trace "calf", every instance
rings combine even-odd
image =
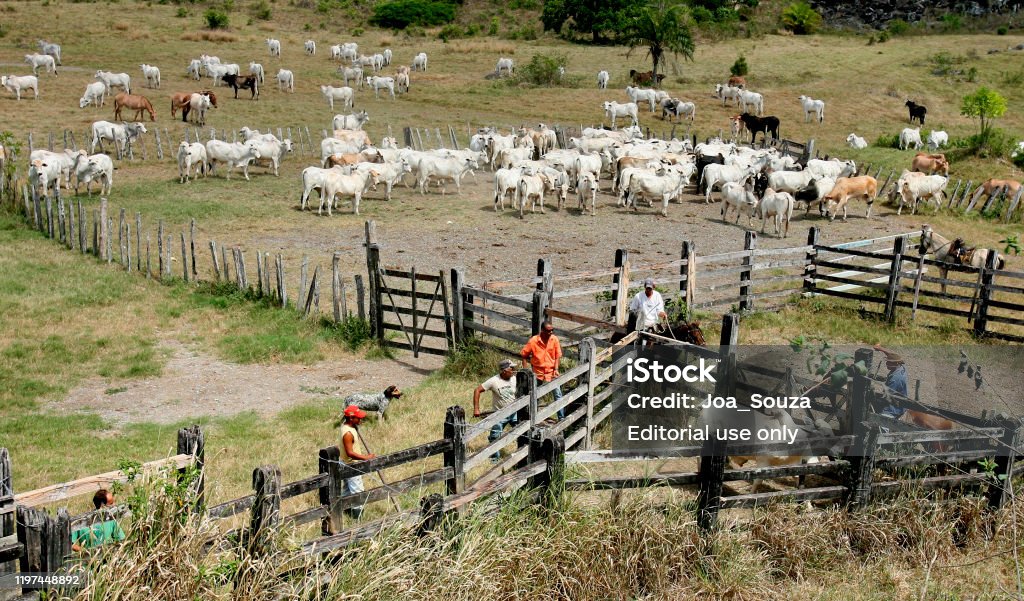
[[[834,188],[823,198],[826,203],[826,214],[829,215],[830,221],[834,220],[840,208],[843,212],[843,221],[847,220],[847,205],[850,198],[863,198],[867,204],[866,218],[869,218],[874,200],[877,195],[877,181],[872,176],[860,176],[858,177],[844,177],[837,179]]]
[[[426,53],[421,52],[415,56],[412,62],[412,71],[426,71],[427,69],[428,58]]]
[[[858,149],[862,149],[867,148],[868,144],[864,138],[858,136],[854,133],[850,133],[846,139],[848,144],[851,148]]]
[[[281,42],[277,39],[271,39],[266,39],[266,43],[268,47],[271,56],[281,57]]]
[[[531,212],[536,212],[536,205],[539,200],[542,215],[545,212],[543,204],[544,198],[544,179],[538,175],[528,174],[524,173],[520,177],[516,190],[516,204],[518,204],[520,213],[520,218],[523,220],[525,204],[531,201]]]
[[[331,208],[334,203],[334,198],[339,194],[352,197],[353,213],[359,215],[359,205],[362,195],[369,187],[371,183],[375,184],[378,180],[378,173],[372,169],[364,172],[357,171],[347,175],[336,169],[329,169],[324,177],[324,182],[321,194],[321,206],[317,213],[320,216],[325,199],[328,206],[328,215],[331,216]]]
[[[605,70],[600,70],[597,75],[597,83],[599,89],[606,89],[610,80],[609,72]]]
[[[726,222],[730,207],[736,207],[736,223],[737,225],[742,214],[746,213],[748,217],[748,228],[752,226],[752,217],[757,208],[758,200],[754,193],[749,177],[742,182],[727,182],[722,185],[722,200],[721,217],[724,224]]]
[[[316,44],[314,40],[308,40],[304,42],[304,47],[306,54],[311,55],[315,55],[316,51]]]
[[[590,215],[594,217],[596,209],[596,195],[599,190],[598,180],[592,172],[584,172],[579,174],[576,183],[576,189],[579,202],[579,208],[583,214],[586,212],[586,201],[589,196],[590,203]]]
[[[523,170],[518,167],[513,168],[502,168],[494,172],[494,207],[495,211],[504,210],[504,200],[506,195],[511,191],[514,199],[516,196],[516,192],[520,179],[523,174]]]
[[[237,74],[228,74],[221,77],[221,80],[228,86],[232,87],[234,91],[234,98],[237,99],[238,89],[246,89],[250,90],[252,100],[258,99],[259,95],[259,90],[258,86],[259,78],[255,75],[241,76]]]
[[[938,175],[922,175],[917,177],[901,178],[899,184],[899,192],[901,200],[897,215],[901,214],[903,206],[908,203],[911,207],[911,215],[915,214],[918,204],[921,200],[933,199],[936,203],[936,211],[940,208],[944,192],[949,178]]]
[[[760,233],[764,234],[768,218],[773,218],[775,227],[775,234],[784,238],[788,236],[788,227],[791,220],[795,202],[793,196],[786,192],[777,192],[771,188],[767,188],[759,204],[758,209],[762,218],[762,229]]]
[[[224,162],[227,166],[226,179],[230,179],[231,169],[242,167],[245,179],[249,182],[248,168],[250,163],[261,156],[256,141],[252,140],[245,143],[230,143],[218,140],[211,140],[206,143],[206,147],[211,173],[215,171],[217,162]]]
[[[948,176],[949,164],[944,154],[935,154],[917,153],[912,162],[912,171],[930,174],[941,173],[945,176]]]
[[[196,179],[201,171],[205,178],[207,174],[207,165],[208,161],[206,147],[202,144],[197,142],[195,143],[182,142],[179,146],[177,157],[179,170],[179,183],[184,183],[190,179],[192,166],[196,165]]]

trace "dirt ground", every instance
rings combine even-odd
[[[268,416],[301,404],[331,396],[343,397],[355,392],[382,390],[391,384],[398,383],[403,387],[413,387],[428,374],[442,365],[439,357],[424,355],[418,360],[404,354],[396,359],[375,361],[353,357],[343,363],[335,361],[323,361],[310,365],[278,364],[241,364],[231,363],[192,349],[172,339],[164,339],[159,346],[171,355],[160,376],[119,382],[115,386],[106,378],[91,378],[72,390],[62,399],[52,399],[45,404],[48,411],[61,414],[85,411],[94,413],[115,424],[146,422],[150,423],[173,424],[198,416],[225,417],[248,411]]]

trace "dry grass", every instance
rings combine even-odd
[[[515,55],[518,46],[512,42],[490,39],[482,40],[455,40],[450,42],[444,46],[442,51],[446,54],[477,54],[486,53],[490,54]]]
[[[123,21],[119,21],[112,24],[112,28],[117,31],[126,31],[132,28],[130,24]]]
[[[220,43],[238,42],[239,37],[232,33],[217,31],[199,31],[197,32],[186,32],[180,35],[180,39],[187,41],[204,41]]]

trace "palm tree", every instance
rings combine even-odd
[[[685,21],[682,5],[676,4],[666,7],[663,2],[656,5],[648,5],[639,10],[636,16],[632,17],[623,31],[622,42],[630,47],[627,56],[638,48],[645,48],[653,63],[652,77],[653,85],[658,86],[658,69],[665,54],[670,53],[677,57],[681,55],[688,60],[693,60],[694,44],[693,39]]]

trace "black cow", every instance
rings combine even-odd
[[[923,105],[920,105],[908,99],[904,105],[908,108],[910,124],[914,122],[915,118],[919,120],[920,124],[923,125],[925,121],[925,117],[928,109]]]
[[[228,74],[221,77],[223,82],[234,89],[234,98],[237,99],[238,89],[249,89],[251,93],[251,99],[257,99],[259,95],[258,84],[258,78],[254,75],[245,76],[243,77],[236,74]]]
[[[720,154],[716,155],[698,155],[696,159],[697,187],[698,193],[705,194],[703,175],[706,166],[712,164],[725,164],[724,157]]]
[[[764,132],[765,142],[770,131],[773,139],[779,139],[779,129],[780,121],[776,116],[759,117],[744,112],[740,117],[746,128],[752,134],[751,145],[755,142],[757,133]]]

